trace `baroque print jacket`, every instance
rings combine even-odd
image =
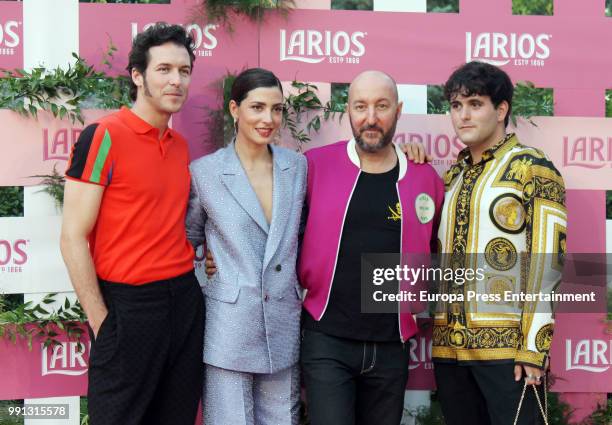
[[[481,270],[477,277],[460,285],[457,280],[440,282],[440,293],[463,295],[459,302],[449,302],[448,298],[438,304],[434,318],[433,345],[433,358],[437,361],[470,363],[489,362],[514,362],[540,367],[544,366],[552,338],[553,320],[550,303],[537,298],[537,294],[549,294],[560,281],[562,258],[565,251],[566,231],[565,189],[562,177],[544,153],[536,149],[522,145],[514,134],[510,134],[483,154],[481,162],[473,165],[468,148],[460,152],[457,161],[445,174],[445,200],[438,236],[439,251],[445,264],[452,269]]]

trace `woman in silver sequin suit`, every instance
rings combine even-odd
[[[186,224],[188,237],[195,248],[204,242],[214,255],[217,272],[201,284],[206,298],[205,337],[203,359],[206,366],[203,401],[204,421],[206,425],[280,425],[297,424],[299,415],[299,374],[298,363],[301,301],[295,266],[297,254],[300,217],[305,195],[307,167],[305,157],[293,151],[275,146],[272,142],[281,125],[283,102],[282,88],[277,76],[263,69],[249,69],[239,75],[232,86],[230,111],[235,121],[236,137],[230,145],[191,163],[192,185]]]

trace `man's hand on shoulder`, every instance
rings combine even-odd
[[[398,144],[403,153],[404,152],[409,160],[417,164],[427,163],[432,162],[433,158],[432,156],[426,153],[424,145],[416,142],[414,143],[409,142],[407,143]]]

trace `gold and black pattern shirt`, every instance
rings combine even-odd
[[[463,302],[439,303],[435,314],[433,338],[433,356],[436,361],[467,362],[495,361],[502,362],[509,361],[543,367],[552,337],[553,318],[549,306],[532,302],[505,301],[505,293],[549,293],[560,280],[560,263],[565,250],[566,226],[565,191],[562,177],[543,152],[520,144],[515,134],[510,134],[484,153],[480,162],[473,165],[468,148],[460,153],[456,163],[445,174],[445,200],[438,236],[440,249],[449,268],[481,269],[483,278],[472,280],[460,285],[455,282],[441,282],[440,292],[463,294]],[[467,291],[482,294],[499,294],[500,302],[472,298],[468,300]]]

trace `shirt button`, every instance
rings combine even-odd
[[[276,264],[275,270],[278,272],[280,272],[282,269],[281,265],[279,263],[277,266]]]
[[[267,302],[269,298],[267,294],[264,296],[264,301]]]

